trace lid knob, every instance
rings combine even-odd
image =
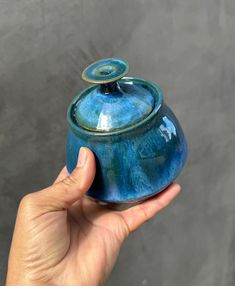
[[[129,68],[128,63],[120,59],[116,58],[109,58],[107,59],[103,59],[95,62],[90,65],[83,71],[82,75],[82,79],[88,82],[92,83],[101,84],[105,84],[117,81],[118,80],[125,76],[128,72]]]

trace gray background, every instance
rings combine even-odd
[[[3,284],[6,269],[7,257],[18,203],[21,197],[27,193],[35,191],[50,184],[63,165],[65,158],[65,140],[67,128],[65,117],[67,106],[75,94],[86,86],[80,79],[81,70],[89,63],[103,57],[117,56],[128,60],[130,67],[130,75],[143,77],[156,82],[162,87],[165,93],[165,101],[170,105],[181,122],[189,142],[190,151],[188,163],[179,179],[183,187],[183,192],[174,203],[130,237],[123,247],[117,264],[106,285],[217,286],[235,285],[235,189],[234,185],[235,167],[235,0],[151,0],[105,0],[76,0],[0,0],[0,234],[1,280]]]

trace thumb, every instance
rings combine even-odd
[[[67,208],[82,197],[84,193],[88,191],[94,179],[95,175],[95,159],[94,155],[91,150],[85,147],[81,147],[80,149],[77,166],[71,174],[61,181],[41,191],[37,192],[37,204],[41,207],[50,211],[62,210]]]

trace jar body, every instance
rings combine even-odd
[[[155,195],[165,189],[178,176],[184,165],[187,155],[187,143],[181,127],[173,112],[163,103],[161,107],[155,116],[143,124],[134,127],[131,131],[109,135],[94,136],[91,134],[81,134],[74,129],[70,129],[67,137],[66,156],[67,169],[70,174],[76,166],[80,147],[84,146],[90,148],[96,156],[97,170],[95,179],[90,189],[87,194],[97,200],[110,203],[126,203],[139,201]]]

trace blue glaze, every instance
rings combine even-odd
[[[152,111],[154,107],[154,96],[155,90],[141,81],[125,81],[121,80],[110,88],[98,85],[95,85],[81,93],[73,107],[73,116],[77,124],[88,130],[101,131],[109,131],[118,130],[132,125],[149,115]]]
[[[110,58],[108,59],[103,59],[91,64],[83,71],[82,76],[83,79],[88,82],[95,83],[108,83],[116,81],[125,76],[128,72],[129,68],[128,64],[124,61],[120,59],[114,58]]]
[[[116,136],[107,136],[93,137],[86,134],[79,136],[71,129],[68,135],[67,146],[67,168],[70,173],[75,168],[80,147],[85,146],[89,148],[95,153],[97,160],[97,174],[94,182],[88,193],[92,197],[101,201],[118,203],[138,201],[151,196],[161,191],[169,185],[179,174],[185,162],[187,154],[187,144],[182,130],[176,118],[170,109],[164,104],[155,117],[150,120],[147,125],[143,124],[134,129],[130,132],[117,134]]]
[[[115,83],[111,83],[100,86],[96,85],[88,88],[75,98],[69,106],[67,116],[70,128],[67,139],[66,153],[67,167],[69,174],[75,168],[80,147],[85,146],[91,149],[96,156],[97,170],[95,179],[89,191],[88,195],[100,201],[114,203],[125,203],[138,201],[152,196],[162,191],[178,176],[184,165],[187,155],[187,143],[180,125],[174,114],[164,102],[161,89],[154,84],[144,80],[135,78],[124,78]],[[103,114],[110,115],[106,125],[104,124],[99,129],[99,119]]]

